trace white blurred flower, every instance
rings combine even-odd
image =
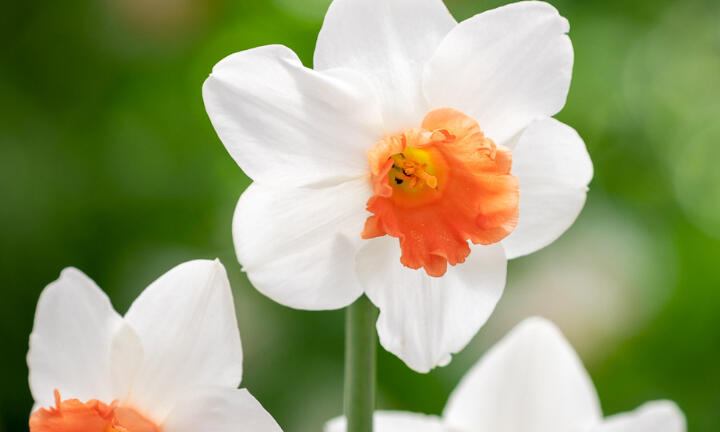
[[[123,318],[114,310],[107,296],[85,274],[74,268],[65,269],[58,280],[48,285],[39,298],[28,356],[29,382],[35,405],[30,420],[30,432],[102,431],[107,432],[195,432],[202,430],[229,432],[239,427],[261,432],[281,432],[277,423],[245,389],[237,389],[242,373],[242,351],[230,287],[225,270],[219,261],[191,261],[175,267],[152,284],[138,297]]]
[[[547,2],[520,2],[492,10],[457,24],[441,0],[337,0],[332,3],[319,36],[314,58],[315,70],[305,68],[295,54],[284,46],[266,46],[234,54],[217,63],[203,87],[204,102],[214,127],[233,158],[254,181],[238,202],[233,227],[237,255],[255,288],[281,304],[300,309],[334,309],[347,306],[364,293],[381,310],[377,326],[381,344],[420,373],[449,362],[452,354],[462,349],[490,316],[504,289],[507,259],[530,253],[551,243],[571,225],[583,206],[593,169],[583,142],[573,129],[551,118],[565,105],[574,60],[566,20]]]
[[[441,417],[402,412],[376,412],[375,417],[375,432],[484,432],[488,431],[517,432],[686,432],[685,416],[674,403],[669,401],[650,402],[631,412],[603,418],[595,388],[577,355],[554,324],[542,318],[530,318],[521,323],[487,353],[466,375],[451,395]],[[345,418],[336,418],[326,425],[325,432],[345,432]]]

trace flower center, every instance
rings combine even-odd
[[[427,186],[433,189],[437,188],[438,182],[436,176],[432,174],[435,170],[431,157],[428,151],[412,147],[406,147],[405,151],[391,156],[393,163],[392,167],[389,173],[390,184],[397,189],[410,190],[414,191],[422,187]]]
[[[430,276],[442,276],[450,265],[461,264],[470,253],[468,242],[486,245],[498,242],[510,234],[517,224],[519,192],[517,178],[510,173],[512,155],[509,149],[497,145],[484,135],[476,121],[455,109],[444,108],[432,111],[426,115],[421,127],[386,137],[368,151],[374,194],[367,203],[367,209],[373,214],[367,220],[361,237],[368,239],[388,234],[399,239],[402,252],[401,263],[414,269],[424,268]]]
[[[387,175],[388,183],[392,190],[391,195],[397,204],[406,207],[414,207],[432,202],[439,198],[445,185],[447,168],[445,160],[441,153],[431,148],[405,146],[402,152],[391,155],[387,163],[391,165]]]
[[[70,399],[62,400],[59,391],[55,389],[55,407],[41,408],[32,414],[29,422],[30,432],[161,432],[161,428],[143,416],[133,408],[125,406],[118,406],[118,402],[114,401],[109,405],[94,399],[84,403],[76,399]]]

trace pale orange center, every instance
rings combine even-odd
[[[431,276],[441,277],[447,270],[447,266],[464,262],[471,251],[468,243],[488,245],[498,242],[511,233],[517,224],[519,195],[517,178],[510,173],[512,154],[508,148],[497,145],[484,134],[475,120],[456,110],[445,108],[428,112],[420,128],[385,137],[368,152],[374,195],[367,203],[367,209],[373,214],[367,220],[361,237],[368,239],[388,234],[399,239],[402,252],[401,263],[416,270],[422,268]]]
[[[118,402],[114,401],[109,405],[94,399],[84,403],[76,399],[70,399],[62,400],[59,391],[55,390],[55,407],[41,408],[32,414],[29,421],[30,432],[161,432],[161,428],[132,408],[127,406],[118,406]]]

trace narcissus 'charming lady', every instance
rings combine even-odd
[[[242,351],[230,286],[224,269],[218,261],[192,261],[174,268],[152,284],[138,297],[123,318],[114,310],[107,296],[84,273],[72,268],[64,270],[59,278],[44,290],[38,303],[28,356],[30,388],[36,404],[29,422],[31,432],[180,432],[252,430],[262,432],[281,432],[277,423],[245,389],[237,389],[242,373]]]
[[[584,203],[593,168],[583,142],[573,129],[551,118],[564,106],[574,63],[568,23],[549,3],[524,1],[486,12],[458,24],[440,0],[334,0],[327,14],[315,48],[314,70],[304,67],[296,55],[285,46],[266,46],[234,54],[217,63],[202,89],[205,105],[215,129],[233,158],[254,181],[237,204],[233,230],[238,258],[256,288],[281,304],[304,309],[332,309],[347,306],[364,293],[381,309],[377,325],[381,344],[416,370],[424,372],[450,361],[450,356],[464,347],[492,312],[505,286],[506,259],[528,254],[552,242],[571,225]]]
[[[631,412],[603,418],[595,389],[579,358],[557,328],[551,322],[538,318],[531,318],[520,324],[480,360],[463,379],[450,397],[441,418],[405,412],[376,412],[375,417],[375,432],[657,432],[686,432],[685,416],[674,403],[669,401],[650,402]],[[327,424],[325,432],[345,432],[345,422],[342,417]]]

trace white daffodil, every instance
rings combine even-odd
[[[593,168],[583,141],[573,129],[551,118],[565,105],[574,61],[568,23],[551,5],[541,2],[522,2],[494,9],[457,24],[441,0],[334,0],[318,37],[313,69],[306,68],[291,50],[283,46],[266,46],[233,54],[218,63],[203,86],[204,103],[217,133],[236,162],[255,181],[239,199],[232,228],[238,257],[254,286],[275,301],[294,308],[317,310],[343,308],[365,293],[380,310],[377,326],[382,345],[421,373],[449,362],[451,355],[462,349],[488,318],[504,290],[507,259],[531,253],[552,242],[573,223],[584,203]]]
[[[237,389],[242,373],[242,349],[229,282],[223,266],[217,261],[193,261],[175,267],[152,284],[138,297],[123,318],[114,310],[108,298],[93,281],[77,269],[65,268],[59,279],[46,287],[38,302],[28,357],[30,387],[35,403],[29,422],[31,432],[192,432],[205,431],[228,432],[240,429],[264,432],[281,432],[277,423],[245,389]]]
[[[487,353],[466,375],[451,395],[441,417],[404,412],[375,412],[375,432],[622,432],[686,432],[685,416],[674,403],[669,401],[650,402],[631,412],[603,418],[596,390],[577,355],[558,329],[549,321],[539,318],[530,318],[521,323]],[[326,425],[325,432],[345,432],[345,418],[337,418]]]

